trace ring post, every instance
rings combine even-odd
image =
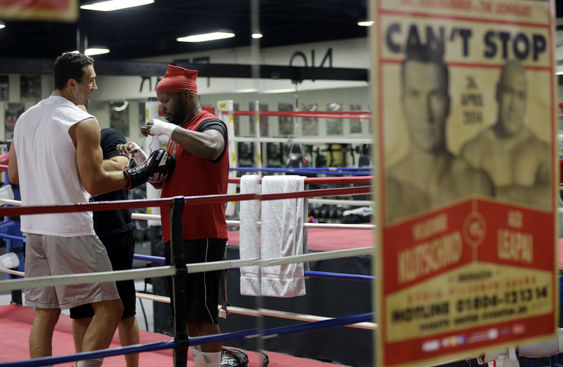
[[[172,279],[172,293],[174,320],[174,335],[178,346],[174,350],[173,354],[175,367],[187,367],[187,354],[189,343],[185,322],[185,318],[183,310],[186,308],[186,290],[185,290],[187,271],[186,262],[184,252],[182,228],[182,217],[185,201],[183,197],[176,197],[171,208],[171,236],[170,241],[171,261],[171,265],[176,267],[176,272]]]

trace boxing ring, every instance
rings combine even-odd
[[[172,243],[171,248],[174,249],[173,266],[161,266],[148,269],[137,269],[113,272],[50,277],[39,279],[15,279],[0,282],[0,291],[8,291],[20,289],[30,286],[45,286],[55,284],[77,284],[94,281],[136,279],[149,277],[172,276],[176,279],[184,273],[235,268],[250,265],[268,265],[285,264],[298,261],[314,261],[361,255],[371,255],[374,248],[370,247],[305,254],[293,257],[269,260],[252,259],[246,260],[228,260],[214,263],[191,264],[186,271],[180,248]],[[306,323],[263,329],[254,328],[202,338],[187,338],[183,329],[183,321],[175,318],[176,337],[172,340],[152,343],[145,345],[110,349],[92,354],[83,354],[52,357],[46,359],[15,362],[0,365],[26,366],[41,363],[61,363],[81,359],[147,351],[154,351],[174,348],[176,361],[181,364],[187,358],[186,349],[187,345],[196,345],[216,341],[225,341],[241,338],[272,337],[325,328],[371,321],[373,317],[372,312],[339,318],[323,318],[319,321],[310,321]],[[179,241],[175,226],[178,226],[178,216],[185,201],[186,205],[199,205],[210,202],[223,202],[235,200],[276,200],[293,197],[337,196],[359,194],[369,194],[371,187],[361,186],[276,194],[253,194],[221,195],[151,200],[135,200],[122,202],[98,203],[49,207],[0,207],[0,216],[15,216],[24,214],[87,211],[110,210],[125,208],[142,208],[150,206],[172,207],[173,234],[172,242]],[[233,312],[257,315],[254,311],[233,308]],[[182,295],[176,292],[177,303],[176,307],[182,307]],[[180,281],[176,280],[174,290],[178,289]],[[291,316],[294,320],[300,316]],[[328,276],[339,276],[333,273]],[[367,327],[373,329],[373,324]]]

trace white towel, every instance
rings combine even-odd
[[[256,200],[244,200],[240,202],[240,259],[261,258],[259,229],[260,201]],[[260,295],[260,266],[246,266],[240,268],[240,291],[242,295],[256,296]],[[240,194],[252,193],[258,193],[260,190],[260,175],[244,175],[241,179]]]
[[[262,246],[261,251],[262,259],[268,259],[303,254],[303,208],[304,202],[302,198],[262,201],[261,225]],[[284,265],[262,267],[261,276],[261,292],[263,296],[292,297],[305,295],[305,283],[303,262]],[[305,177],[288,175],[286,176],[267,176],[262,179],[262,193],[267,194],[271,193],[303,191]]]

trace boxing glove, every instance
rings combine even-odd
[[[173,173],[175,163],[174,159],[163,149],[159,149],[152,152],[147,160],[136,167],[130,168],[126,168],[123,172],[128,181],[127,189],[131,189],[141,184],[148,182],[154,184],[160,183]]]

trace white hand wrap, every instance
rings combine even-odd
[[[144,151],[139,147],[137,143],[133,142],[129,142],[128,144],[130,144],[132,153],[131,157],[135,162],[138,165],[144,162],[148,157]]]
[[[157,119],[152,119],[153,124],[151,128],[150,129],[150,134],[153,135],[165,135],[169,137],[173,134],[172,133],[177,126],[177,125],[170,123]]]

